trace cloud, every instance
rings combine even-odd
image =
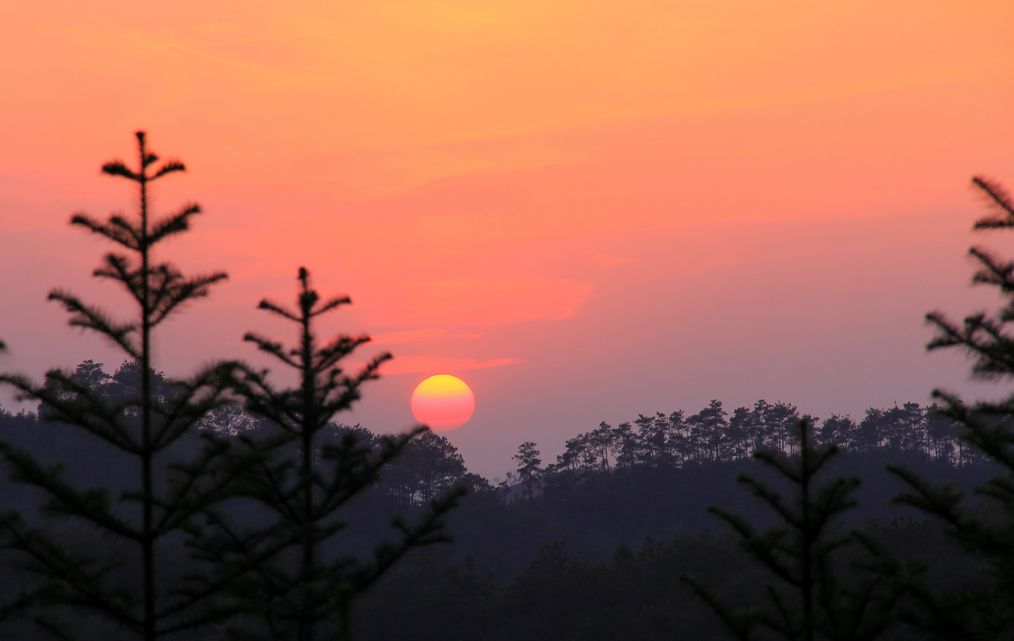
[[[371,335],[371,342],[375,345],[386,345],[420,343],[426,343],[450,340],[470,341],[481,339],[486,333],[482,331],[452,333],[445,329],[431,327],[387,332]]]
[[[637,264],[639,261],[636,259],[600,252],[592,254],[591,259],[595,265],[603,269],[611,269],[629,265]]]
[[[455,374],[463,371],[507,366],[521,363],[522,359],[514,357],[506,357],[487,359],[479,359],[472,357],[452,357],[436,355],[412,355],[394,358],[383,366],[381,372],[385,376],[392,376],[412,374],[421,374],[428,375],[440,373],[448,373]]]
[[[407,293],[399,307],[403,310],[399,317],[410,317],[427,324],[457,327],[480,327],[499,326],[541,320],[560,320],[573,317],[592,294],[594,287],[593,283],[563,278],[533,277],[504,277],[500,278],[469,278],[434,280],[422,283]]]
[[[371,342],[376,345],[388,345],[410,343],[432,342],[446,339],[449,335],[449,331],[439,328],[423,328],[388,332],[377,334],[371,336]]]

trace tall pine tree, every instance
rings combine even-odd
[[[42,463],[36,454],[0,442],[0,450],[13,480],[33,487],[46,497],[45,510],[60,521],[30,522],[15,518],[4,521],[4,543],[20,553],[23,566],[40,577],[51,607],[38,622],[68,639],[84,633],[78,625],[66,625],[64,615],[83,610],[128,630],[134,637],[148,641],[199,627],[226,614],[214,607],[215,586],[199,580],[198,575],[180,577],[158,576],[159,571],[178,565],[178,538],[195,516],[224,498],[233,475],[219,466],[228,446],[206,434],[203,444],[195,447],[194,426],[205,414],[223,404],[231,364],[210,365],[187,380],[170,380],[166,392],[154,390],[153,342],[155,331],[190,301],[207,296],[212,286],[226,278],[224,272],[186,277],[174,264],[159,261],[153,251],[159,244],[188,230],[200,207],[191,203],[164,217],[154,217],[149,206],[151,184],[186,168],[177,160],[162,162],[148,147],[144,132],[137,132],[138,164],[133,168],[118,160],[104,164],[102,172],[134,183],[138,197],[136,216],[115,213],[104,222],[82,213],[72,216],[71,223],[111,241],[118,249],[107,254],[93,276],[119,284],[136,305],[131,319],[120,320],[64,290],[53,290],[48,298],[61,304],[69,314],[71,325],[107,338],[127,356],[137,383],[125,398],[107,399],[68,372],[52,369],[41,386],[23,375],[0,374],[0,382],[14,388],[22,399],[39,400],[43,419],[58,423],[59,431],[73,430],[105,444],[108,458],[88,462],[99,469],[118,465],[130,472],[119,487],[83,487],[67,480],[61,467]],[[100,557],[83,554],[69,527],[70,521],[83,522],[98,531],[103,541]],[[180,450],[185,450],[190,458],[179,460]]]
[[[965,403],[957,395],[936,389],[933,394],[940,404],[937,412],[961,425],[963,441],[992,461],[1001,472],[976,490],[977,505],[969,506],[960,492],[951,487],[936,487],[904,468],[889,468],[908,485],[908,490],[897,501],[913,506],[936,518],[950,536],[975,557],[986,573],[982,584],[961,587],[945,593],[922,586],[912,589],[923,605],[916,613],[916,621],[928,636],[971,641],[1009,639],[1014,631],[1014,393],[996,402]],[[958,349],[973,358],[972,377],[996,382],[1014,379],[1014,340],[1009,331],[1014,318],[1014,262],[1004,260],[977,246],[968,251],[978,266],[972,282],[996,288],[1005,303],[996,313],[973,313],[958,324],[937,311],[925,317],[937,332],[927,349]],[[983,195],[993,212],[975,223],[974,230],[1014,229],[1014,200],[997,184],[976,176],[972,186]]]
[[[894,621],[894,607],[901,594],[900,582],[893,580],[903,569],[866,538],[840,529],[839,516],[856,505],[854,493],[859,484],[858,479],[837,477],[823,480],[828,463],[839,453],[835,445],[815,447],[809,419],[798,420],[795,440],[799,452],[790,458],[780,451],[757,450],[753,457],[776,474],[779,481],[791,491],[786,495],[771,485],[747,474],[737,480],[773,511],[781,524],[761,531],[740,517],[716,507],[709,510],[729,525],[738,536],[743,551],[769,571],[773,581],[764,587],[766,606],[740,610],[732,609],[710,590],[692,578],[684,577],[691,590],[718,615],[732,635],[741,641],[778,638],[793,641],[871,641],[880,637]],[[849,553],[866,558],[862,563],[880,572],[863,571],[842,561]]]
[[[342,549],[340,536],[347,524],[342,519],[342,508],[377,482],[385,467],[414,439],[428,431],[421,427],[400,436],[382,436],[375,446],[361,438],[355,430],[337,430],[333,419],[360,398],[362,385],[378,377],[378,368],[390,355],[376,356],[355,373],[345,373],[343,360],[370,338],[341,336],[325,342],[318,338],[316,324],[321,316],[351,302],[345,296],[323,300],[311,286],[308,271],[302,268],[298,272],[299,289],[294,310],[265,299],[259,307],[298,326],[298,342],[293,348],[251,332],[244,339],[297,373],[296,385],[290,388],[277,388],[266,370],[246,369],[239,387],[250,413],[269,422],[271,432],[242,440],[257,454],[259,462],[246,477],[245,495],[270,511],[269,523],[243,533],[216,518],[204,545],[205,553],[223,561],[223,571],[234,574],[254,568],[234,592],[234,598],[251,614],[243,625],[232,627],[232,638],[308,641],[350,638],[352,603],[412,548],[445,541],[444,517],[455,505],[463,490],[454,490],[430,502],[424,515],[414,525],[398,518],[392,522],[399,535],[395,541],[379,545],[369,562],[355,558]]]

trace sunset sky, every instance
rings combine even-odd
[[[161,332],[156,354],[160,368],[179,375],[214,357],[252,357],[240,338],[247,329],[286,338],[289,328],[254,310],[259,298],[291,299],[298,266],[307,265],[322,293],[348,293],[355,303],[326,326],[329,331],[370,332],[377,339],[362,355],[389,349],[396,356],[349,419],[381,432],[410,427],[409,396],[427,374],[452,373],[470,383],[477,401],[473,419],[450,437],[476,472],[502,474],[519,442],[534,439],[550,459],[579,431],[657,410],[696,410],[715,397],[734,405],[783,399],[819,416],[927,398],[936,384],[965,389],[967,365],[959,356],[925,353],[924,313],[936,307],[957,315],[991,303],[987,293],[970,289],[966,247],[974,241],[1014,253],[1012,239],[969,233],[983,206],[968,187],[978,172],[1014,187],[1014,2],[571,1],[567,0],[227,3],[223,1],[5,3],[0,17],[0,335],[12,349],[2,366],[33,374],[93,357],[114,370],[120,359],[108,346],[65,326],[65,315],[44,297],[56,285],[124,310],[120,293],[87,277],[108,246],[66,225],[71,213],[129,210],[134,199],[126,183],[98,175],[102,161],[131,155],[134,129],[145,128],[156,152],[184,160],[190,172],[164,182],[154,201],[168,210],[193,198],[206,209],[191,234],[169,246],[170,257],[189,270],[226,269],[231,280]]]

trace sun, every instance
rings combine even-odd
[[[438,374],[430,376],[418,384],[412,394],[410,404],[412,413],[419,422],[428,426],[435,432],[443,432],[455,430],[465,424],[472,417],[475,407],[475,397],[469,386],[458,377],[447,374]]]

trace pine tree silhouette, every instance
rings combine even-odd
[[[347,525],[341,520],[342,507],[375,483],[384,469],[412,440],[429,431],[421,427],[400,436],[381,436],[375,446],[358,437],[354,430],[337,431],[332,419],[359,399],[362,385],[378,376],[378,367],[391,356],[385,353],[369,361],[357,374],[346,374],[341,367],[343,359],[369,340],[367,336],[340,336],[328,342],[320,342],[314,329],[317,318],[350,302],[345,296],[322,300],[311,286],[308,271],[299,269],[299,289],[295,311],[265,299],[258,307],[299,326],[299,342],[293,349],[251,332],[244,338],[299,374],[297,386],[279,390],[269,379],[268,371],[246,367],[239,387],[249,413],[267,420],[275,429],[270,434],[244,440],[260,460],[247,477],[245,494],[272,512],[272,524],[242,533],[218,519],[203,549],[222,560],[226,572],[239,573],[254,568],[234,592],[235,600],[262,622],[234,626],[230,633],[234,639],[291,639],[309,641],[326,638],[349,639],[351,604],[412,548],[449,540],[444,531],[444,517],[456,504],[464,490],[456,490],[430,502],[428,512],[414,525],[397,518],[393,522],[401,537],[395,542],[379,545],[369,563],[339,554],[338,536]]]
[[[37,600],[42,593],[36,590],[24,590],[15,597],[0,599],[0,624],[2,624],[14,616],[21,614],[25,611]],[[0,532],[14,525],[19,517],[16,513],[8,511],[0,515]],[[7,351],[7,345],[0,339],[0,355]]]
[[[936,389],[932,394],[941,403],[936,412],[958,423],[963,430],[962,439],[998,466],[1002,473],[974,491],[980,504],[972,508],[964,503],[962,493],[951,487],[936,487],[909,471],[898,467],[888,468],[908,485],[908,490],[896,500],[917,508],[936,518],[964,549],[981,560],[987,571],[987,585],[958,589],[945,594],[919,585],[912,590],[924,607],[917,612],[916,621],[926,633],[947,639],[980,640],[1009,639],[1014,631],[1014,394],[997,402],[964,403],[957,395]],[[958,324],[936,311],[925,316],[937,333],[928,346],[928,350],[958,348],[973,358],[972,377],[997,381],[1014,378],[1014,340],[1008,332],[1014,317],[1014,262],[1005,261],[978,247],[972,247],[969,252],[978,265],[972,282],[997,288],[1006,302],[997,313],[974,313]],[[974,230],[1011,229],[1014,225],[1014,203],[999,185],[977,176],[971,181],[995,212],[975,222]]]
[[[4,521],[3,543],[20,552],[23,565],[42,579],[50,606],[84,610],[128,629],[135,637],[148,641],[201,626],[227,614],[213,603],[214,587],[195,574],[170,587],[155,571],[172,564],[165,554],[169,538],[177,537],[194,517],[224,497],[233,475],[217,465],[224,460],[226,444],[206,434],[203,447],[191,460],[167,460],[193,435],[195,422],[222,404],[232,364],[222,363],[206,367],[188,380],[171,380],[167,390],[153,390],[153,332],[190,301],[207,296],[211,287],[227,277],[223,272],[187,277],[169,262],[158,262],[152,253],[157,244],[188,230],[192,219],[201,211],[197,204],[187,204],[173,214],[155,219],[149,209],[150,184],[186,168],[174,159],[155,167],[160,158],[149,150],[144,132],[136,133],[139,162],[135,169],[118,160],[102,166],[103,173],[129,180],[137,186],[139,199],[136,217],[115,213],[104,223],[85,214],[74,215],[70,222],[115,243],[120,251],[108,253],[93,276],[120,284],[137,304],[135,319],[122,322],[65,290],[53,290],[48,297],[68,310],[71,325],[99,334],[121,349],[133,364],[137,379],[135,393],[121,399],[106,399],[66,371],[50,370],[42,386],[21,375],[0,374],[0,382],[15,388],[20,398],[40,401],[41,418],[61,424],[61,429],[77,429],[106,445],[110,460],[93,463],[100,466],[125,460],[136,466],[136,478],[123,480],[128,489],[118,496],[108,487],[80,487],[67,481],[60,468],[42,464],[34,455],[0,442],[0,450],[14,481],[33,486],[47,497],[46,509],[60,519],[86,522],[110,542],[103,558],[85,557],[61,534],[61,524],[29,523],[15,517]],[[38,623],[66,639],[81,633],[53,611],[46,611]]]
[[[538,478],[541,472],[541,454],[536,443],[532,441],[524,441],[518,448],[517,453],[511,457],[517,464],[516,474],[519,482],[526,484],[535,482]]]
[[[541,454],[536,443],[532,441],[526,441],[519,445],[517,452],[512,457],[517,466],[514,472],[514,479],[520,485],[522,497],[530,498],[534,496],[543,474]]]
[[[703,585],[690,577],[682,577],[692,591],[718,615],[732,635],[741,641],[774,638],[803,641],[822,639],[837,641],[869,641],[880,637],[895,619],[894,607],[901,594],[900,582],[887,579],[899,576],[904,569],[870,540],[856,533],[837,531],[835,523],[839,516],[856,505],[854,493],[860,482],[853,478],[834,478],[821,482],[821,473],[839,451],[835,446],[814,447],[810,422],[806,418],[797,422],[798,453],[790,458],[780,451],[756,451],[753,457],[779,475],[792,491],[789,497],[748,474],[737,479],[780,517],[781,525],[761,532],[737,515],[713,507],[709,510],[734,529],[745,552],[772,573],[774,581],[765,587],[768,607],[743,610],[732,609]],[[868,571],[844,567],[841,557],[848,552],[863,552]]]

